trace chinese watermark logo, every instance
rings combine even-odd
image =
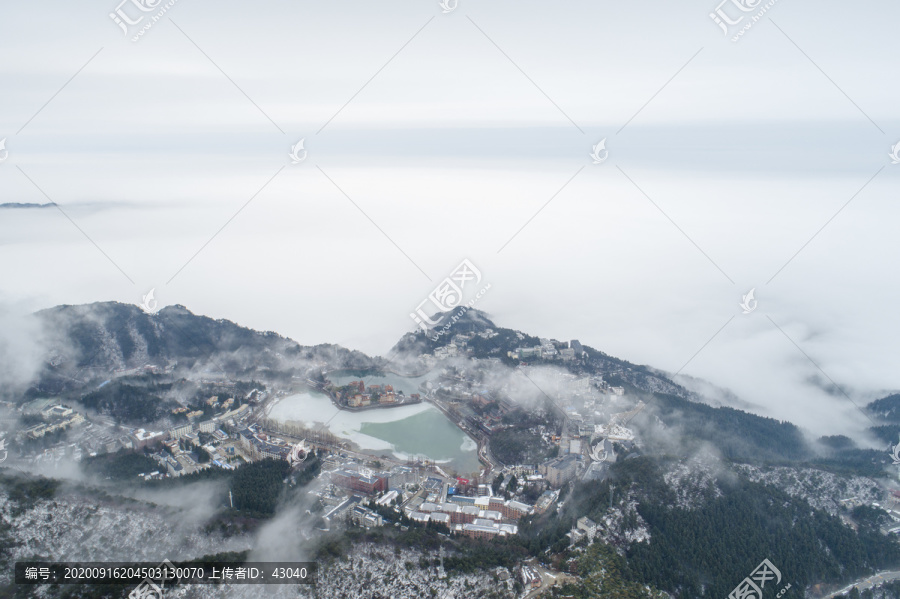
[[[139,585],[129,593],[128,599],[163,599],[165,594],[164,589],[165,580],[170,579],[169,573],[173,566],[172,562],[166,559],[155,569],[162,575],[158,579],[147,578]],[[159,582],[158,586],[155,582]]]
[[[709,16],[721,28],[726,36],[728,35],[728,26],[739,25],[744,18],[743,14],[736,19],[732,19],[729,15],[722,7],[730,2],[734,5],[741,11],[746,13],[751,11],[759,4],[761,0],[757,0],[754,4],[751,0],[723,0]]]
[[[139,307],[147,314],[155,314],[158,307],[158,303],[154,296],[155,288],[153,288],[146,295],[142,296],[142,302]]]
[[[439,4],[441,8],[443,13],[446,14],[451,12],[457,8],[458,4],[458,0],[441,0]]]
[[[151,0],[122,0],[113,13],[109,13],[109,17],[123,30],[124,35],[128,36],[128,26],[138,25],[144,19],[143,15],[134,20],[121,8],[130,1],[138,10],[145,12],[152,12],[162,0],[158,0],[151,5]]]
[[[160,20],[163,16],[178,0],[169,0],[165,5],[161,6],[164,0],[122,0],[109,16],[122,30],[125,37],[129,35],[131,27],[141,25],[145,18],[149,17],[149,21],[145,22],[131,39],[132,43],[138,41],[154,24]],[[123,7],[129,3],[140,12],[129,14]],[[140,14],[153,12],[158,11],[153,15]]]
[[[305,160],[307,156],[307,152],[304,148],[304,144],[305,138],[301,138],[291,149],[289,156],[292,160],[292,164],[298,164]]]
[[[756,23],[760,20],[763,16],[778,0],[770,0],[762,7],[763,0],[722,0],[709,15],[716,25],[720,27],[727,37],[730,33],[732,27],[741,26],[731,38],[731,42],[736,42]],[[725,10],[725,5],[731,5],[735,8]],[[756,14],[750,15],[741,13],[750,13],[756,10]]]
[[[743,314],[748,314],[752,312],[757,308],[758,302],[754,296],[755,292],[755,288],[752,288],[747,294],[742,296],[742,301],[739,306],[743,309]]]
[[[781,581],[782,577],[781,573],[768,559],[764,559],[763,562],[728,595],[728,599],[761,599],[763,595],[763,589],[767,582],[774,581],[771,586],[778,585]],[[775,595],[778,599],[792,586],[788,584]]]
[[[5,433],[0,433],[0,463],[4,462],[8,456],[8,451],[6,445]]]
[[[4,162],[8,157],[9,153],[5,146],[7,138],[3,138],[5,139],[0,140],[0,163]],[[900,146],[900,144],[897,145]]]
[[[594,164],[601,164],[608,159],[609,153],[605,146],[606,137],[596,144],[597,145],[592,146],[592,151],[589,155],[592,159]]]
[[[892,147],[892,152],[888,155],[892,160],[892,164],[897,165],[895,164],[900,164],[900,142]],[[2,148],[2,142],[0,142],[0,148]]]
[[[898,445],[892,447],[892,451],[889,455],[891,456],[893,461],[893,465],[900,465],[900,443],[896,444]]]
[[[415,313],[409,313],[414,322],[426,333],[433,327],[439,324],[441,320],[434,320],[423,310],[423,305],[430,301],[439,312],[447,312],[461,305],[464,295],[464,291],[467,284],[478,285],[482,279],[482,273],[468,259],[464,259],[449,276],[442,281],[416,308]],[[469,300],[467,308],[473,306],[490,287],[489,283],[477,293],[475,297]],[[449,327],[453,323],[449,323],[431,340],[437,340]]]

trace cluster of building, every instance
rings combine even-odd
[[[145,473],[144,478],[153,478],[166,475],[174,477],[184,475],[211,466],[227,469],[233,469],[232,461],[252,461],[269,457],[289,460],[291,447],[280,440],[272,441],[255,426],[242,429],[236,436],[236,442],[230,442],[234,438],[222,429],[232,430],[246,423],[251,411],[247,403],[234,408],[234,397],[221,402],[216,395],[205,401],[208,406],[227,410],[206,420],[200,420],[204,412],[183,407],[173,410],[173,414],[186,414],[188,421],[161,432],[137,428],[130,430],[126,436],[111,440],[105,450],[110,453],[122,448],[139,450],[161,444],[168,450],[151,455],[160,463],[160,472]],[[191,447],[201,447],[209,457],[209,461],[198,462],[196,456],[191,455]],[[235,452],[236,448],[245,452],[239,455]]]
[[[269,458],[287,460],[291,448],[290,444],[279,438],[271,437],[265,433],[261,432],[257,427],[252,426],[239,431],[238,436],[242,446],[250,455],[256,459],[264,459]]]
[[[180,407],[172,411],[172,417],[158,429],[141,428],[125,429],[111,416],[102,414],[94,415],[89,419],[72,408],[49,398],[36,399],[23,406],[8,404],[8,411],[16,410],[32,418],[39,415],[43,421],[17,431],[16,442],[22,444],[20,462],[48,463],[69,460],[79,461],[85,457],[126,450],[144,450],[164,444],[176,455],[171,462],[164,452],[152,456],[161,462],[160,475],[186,473],[212,464],[230,468],[229,462],[237,460],[252,461],[253,457],[242,453],[240,443],[225,443],[231,440],[230,432],[235,431],[246,425],[253,411],[251,405],[262,401],[268,396],[266,391],[252,389],[242,400],[227,395],[209,397],[198,406]],[[213,459],[208,463],[199,463],[191,459],[190,451],[181,452],[183,442],[206,449]],[[172,365],[165,368],[149,366],[115,372],[117,376],[146,373],[171,373]],[[223,377],[214,380],[200,379],[195,383],[208,384],[224,389],[236,386]],[[66,430],[66,438],[57,442],[48,442],[48,434]],[[210,436],[203,446],[198,439],[205,434]],[[111,383],[112,379],[101,382],[98,388],[102,388]],[[40,443],[23,443],[36,440]],[[234,453],[236,446],[240,455]]]
[[[444,525],[451,532],[475,538],[490,539],[500,536],[515,535],[518,530],[516,522],[519,518],[532,512],[532,508],[526,504],[513,501],[506,501],[501,498],[450,496],[447,502],[438,504],[427,502],[397,508],[398,516],[401,510],[413,523],[425,525],[431,522]],[[364,498],[355,494],[334,506],[326,515],[325,520],[332,521],[337,517],[346,517],[352,523],[369,528],[384,525],[383,517],[377,512],[362,505]],[[393,490],[373,501],[377,505],[388,508],[403,495]]]
[[[891,520],[883,523],[880,528],[882,533],[886,535],[900,534],[900,509],[898,509],[898,503],[900,503],[900,491],[896,490],[892,490],[885,498],[887,503],[874,502],[857,496],[840,499],[838,502],[844,509],[849,511],[856,507],[864,505],[869,505],[873,508],[885,511]],[[841,520],[847,525],[857,530],[859,524],[855,522],[845,514],[841,514]]]
[[[515,350],[507,352],[508,357],[520,360],[537,359],[570,361],[582,358],[584,354],[583,346],[576,339],[566,343],[542,338],[539,345],[535,345],[530,347],[517,347]]]
[[[160,462],[164,472],[170,476],[180,476],[211,466],[215,466],[225,469],[233,469],[232,460],[237,459],[234,444],[229,446],[225,443],[230,439],[229,435],[220,429],[216,429],[210,435],[211,439],[207,440],[206,444],[202,443],[198,433],[190,433],[178,439],[167,439],[162,443],[169,451],[152,454],[153,458]],[[190,452],[190,447],[201,447],[209,456],[209,461],[202,463],[196,462]],[[136,436],[143,432],[143,436],[155,436],[161,433],[148,433],[141,428],[131,433]],[[182,443],[187,447],[187,451],[182,451]],[[252,459],[244,457],[245,462]]]
[[[423,502],[417,505],[408,505],[403,508],[410,519],[420,523],[436,522],[447,526],[451,531],[475,538],[494,538],[498,536],[515,535],[518,530],[516,522],[522,517],[532,513],[533,507],[521,502],[494,497],[482,496],[476,497],[449,495],[446,502],[440,503]]]
[[[213,408],[220,408],[225,410],[229,410],[235,401],[233,397],[225,399],[224,401],[220,401],[218,396],[212,396],[204,402],[210,407]],[[249,393],[253,395],[259,391],[255,389]],[[187,416],[190,417],[190,414]]]
[[[426,361],[430,366],[434,366],[439,361],[445,359],[458,357],[460,354],[459,346],[455,343],[452,342],[444,346],[441,346],[435,349],[432,355],[426,357]]]
[[[195,410],[187,413],[188,421],[173,427],[167,431],[169,439],[180,439],[197,432],[211,433],[224,424],[235,427],[243,423],[250,414],[248,403],[216,415],[206,421],[199,421],[205,412],[201,410]],[[229,398],[222,407],[229,407],[234,400]],[[174,413],[187,411],[187,408],[177,408]],[[218,400],[216,396],[207,401]]]
[[[350,522],[358,526],[369,528],[379,527],[383,525],[383,519],[381,515],[361,505],[355,505],[349,512],[349,518]]]
[[[543,491],[545,496],[549,497],[570,482],[580,477],[587,465],[581,454],[572,453],[549,459],[545,462],[537,465],[518,465],[504,468],[502,472],[506,475],[499,489],[501,493],[505,490],[511,475],[515,475],[520,483],[520,488],[532,491]],[[540,514],[547,507],[541,508],[539,500],[533,509]],[[490,486],[487,490],[490,494]]]
[[[46,421],[34,425],[20,432],[20,435],[26,438],[36,439],[59,430],[64,430],[81,423],[85,421],[84,416],[76,412],[70,407],[60,404],[56,404],[45,408],[41,411],[41,415]]]
[[[364,505],[364,498],[359,495],[353,495],[343,498],[329,509],[323,517],[325,523],[343,520],[352,524],[370,529],[383,526],[385,522],[382,516],[377,512]]]
[[[396,515],[395,525],[399,525],[404,516],[412,523],[422,525],[433,523],[444,525],[451,532],[475,538],[493,538],[517,534],[518,521],[524,516],[534,513],[534,507],[522,502],[491,496],[491,486],[474,484],[467,479],[439,475],[431,468],[397,464],[383,471],[374,471],[354,458],[333,454],[323,460],[323,474],[330,484],[316,493],[326,507],[325,522],[331,522],[348,520],[360,526],[371,527],[383,525],[386,508]]]
[[[490,339],[500,334],[489,328],[479,332],[460,333],[454,335],[446,345],[436,347],[431,354],[423,354],[419,355],[419,359],[428,369],[432,368],[440,361],[445,359],[468,356],[471,352],[468,346],[469,342],[476,337],[484,339]]]
[[[422,477],[411,467],[395,466],[387,472],[373,471],[357,460],[342,454],[332,454],[324,458],[322,479],[329,482],[316,493],[327,511],[323,517],[326,523],[338,521],[348,518],[354,523],[369,528],[383,525],[383,520],[379,514],[365,507],[361,504],[367,496],[377,505],[389,507],[411,495],[405,489],[422,482]]]
[[[456,399],[439,404],[463,430],[489,435],[503,427],[502,421],[505,414],[517,409],[515,402],[509,397],[501,393],[494,393],[470,380],[461,374],[453,376],[443,376],[435,390],[439,395]]]
[[[379,493],[383,493],[388,490],[389,484],[389,474],[383,472],[375,473],[365,469],[359,471],[347,470],[342,470],[333,471],[330,476],[332,483],[346,489],[368,495]]]
[[[269,458],[296,462],[304,460],[309,450],[304,441],[292,444],[279,437],[272,436],[262,431],[258,425],[251,425],[238,432],[238,438],[242,447],[248,454],[252,461]]]
[[[419,394],[411,394],[408,400],[400,390],[396,391],[391,384],[365,386],[364,380],[354,381],[343,387],[331,389],[336,401],[341,405],[345,405],[352,408],[368,407],[372,405],[394,405],[400,403],[415,403],[421,400]]]

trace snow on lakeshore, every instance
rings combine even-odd
[[[478,447],[476,442],[470,437],[466,435],[461,445],[460,449],[463,451],[475,451]]]
[[[399,461],[424,458],[440,464],[446,464],[463,475],[480,469],[476,454],[477,444],[441,411],[429,403],[422,403],[356,412],[337,409],[326,395],[314,392],[304,392],[284,398],[273,405],[270,417],[276,420],[298,422],[309,428],[318,428],[324,423],[332,434],[352,442],[362,451],[383,455],[390,454]]]
[[[373,409],[356,412],[337,409],[325,394],[304,392],[286,397],[274,404],[269,415],[271,419],[282,421],[298,421],[311,428],[326,422],[331,433],[354,442],[361,448],[379,451],[397,451],[393,444],[360,432],[363,424],[370,423],[387,423],[399,421],[421,413],[437,409],[425,403],[381,409]]]

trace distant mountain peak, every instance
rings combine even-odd
[[[450,324],[453,328],[458,328],[458,332],[482,332],[487,329],[497,327],[486,312],[476,309],[459,306],[449,311],[436,314],[433,318],[439,322],[431,330],[442,328]]]
[[[51,202],[47,203],[0,203],[0,209],[22,209],[45,208],[55,207],[57,203]]]

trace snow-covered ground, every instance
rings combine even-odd
[[[604,517],[597,522],[598,526],[595,541],[610,544],[616,547],[620,552],[625,551],[634,543],[649,542],[651,537],[647,523],[640,515],[637,510],[638,505],[633,493],[630,493],[625,502],[606,510]],[[627,522],[631,522],[631,526],[627,526]]]
[[[716,484],[716,469],[718,465],[708,459],[700,459],[694,458],[671,466],[671,469],[664,474],[663,478],[665,482],[676,495],[676,507],[689,510],[697,508],[708,498],[717,498],[723,494]]]
[[[201,522],[185,510],[119,498],[110,500],[86,497],[76,493],[60,493],[54,499],[38,501],[24,511],[4,492],[0,492],[0,520],[9,525],[13,544],[10,562],[25,558],[44,557],[52,561],[79,561],[160,562],[164,559],[177,561],[228,551],[239,551],[252,548],[255,540],[250,536],[226,538],[205,533]],[[474,597],[497,599],[512,599],[512,594],[495,580],[493,574],[484,572],[448,577],[440,573],[436,567],[420,568],[419,561],[422,557],[433,559],[438,556],[405,549],[398,556],[392,547],[362,544],[352,547],[349,557],[320,567],[317,587],[299,585],[283,586],[233,585],[227,588],[202,585],[173,588],[166,598],[201,599],[216,597],[254,598],[262,596],[343,599],[432,599],[468,599]],[[47,587],[37,587],[35,596],[45,596]]]
[[[72,494],[62,494],[51,500],[39,500],[29,509],[16,514],[17,505],[5,492],[0,491],[0,520],[11,526],[9,533],[12,538],[11,561],[39,556],[54,561],[79,561],[160,562],[164,559],[176,561],[227,551],[240,551],[250,548],[251,541],[249,537],[224,538],[204,533],[199,522],[191,524],[185,513],[178,509],[159,507],[136,501],[122,500],[118,503]]]
[[[315,587],[300,585],[269,585],[262,587],[255,585],[233,585],[224,589],[206,585],[197,585],[177,589],[166,597],[173,599],[255,599],[262,596],[274,598],[345,599],[466,599],[478,598],[493,599],[513,599],[514,595],[488,573],[482,573],[449,577],[441,576],[436,567],[420,569],[418,564],[423,553],[404,549],[398,557],[392,548],[368,544],[354,546],[347,559],[336,561],[319,569],[318,583]],[[413,565],[407,568],[407,562]]]
[[[807,500],[813,507],[824,510],[833,515],[837,514],[839,510],[838,500],[855,496],[860,503],[869,503],[881,501],[883,494],[878,485],[873,479],[859,476],[842,476],[812,468],[778,467],[764,467],[748,465],[737,465],[736,469],[753,481],[772,485],[795,497],[801,497]]]

